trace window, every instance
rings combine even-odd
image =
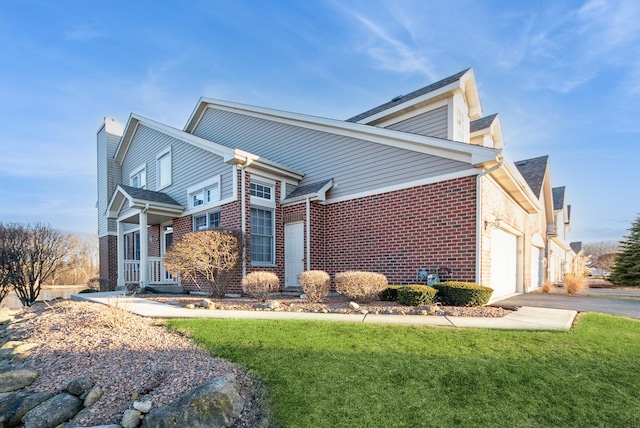
[[[260,208],[251,208],[250,212],[251,218],[251,262],[257,264],[274,264],[274,223],[273,219],[274,211]]]
[[[250,195],[260,198],[268,200],[273,200],[273,186],[255,182],[250,182]]]
[[[156,157],[157,179],[157,189],[155,190],[160,190],[171,185],[172,183],[172,166],[171,149],[170,147],[161,153]]]
[[[194,231],[206,230],[220,228],[220,211],[213,211],[204,214],[193,217],[193,224]]]
[[[130,186],[145,189],[146,187],[146,165],[144,164],[139,167],[130,174]]]
[[[194,208],[203,205],[213,203],[220,200],[220,175],[213,178],[202,182],[194,186],[189,187],[187,191],[188,195],[189,207]]]

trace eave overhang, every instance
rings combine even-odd
[[[490,175],[528,214],[534,214],[539,212],[541,208],[540,202],[533,193],[523,177],[511,162],[505,161],[502,167],[490,173]]]
[[[119,185],[116,188],[107,208],[106,216],[110,219],[118,219],[119,221],[131,223],[138,223],[138,215],[141,210],[154,218],[149,224],[153,224],[170,220],[178,217],[184,212],[184,207],[174,201],[170,203],[171,198],[166,196],[166,202],[151,199],[153,198],[144,198],[132,196],[123,186]],[[121,214],[124,208],[128,208],[133,210],[122,216]],[[158,192],[146,191],[150,193],[160,193]]]

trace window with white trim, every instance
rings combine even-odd
[[[252,207],[250,211],[251,233],[251,260],[252,264],[274,264],[275,260],[274,255],[274,239],[275,231],[274,210]]]
[[[217,176],[211,179],[206,180],[196,185],[189,187],[187,191],[188,193],[188,198],[189,208],[194,208],[219,201],[221,197],[220,192],[220,176]]]
[[[195,231],[208,230],[213,229],[220,228],[220,211],[212,211],[210,212],[195,216],[193,216],[193,230]]]
[[[274,194],[275,194],[273,185],[256,182],[251,181],[250,186],[250,195],[259,198],[272,201],[274,200]]]
[[[133,187],[145,189],[146,187],[146,164],[139,167],[130,174],[130,186]]]
[[[156,190],[160,190],[169,186],[172,184],[172,156],[171,147],[170,147],[157,155],[156,160],[157,181]]]

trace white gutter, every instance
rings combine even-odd
[[[482,238],[482,209],[481,186],[482,177],[502,167],[504,163],[504,156],[497,154],[498,163],[492,167],[479,173],[476,180],[476,270],[475,275],[476,279],[476,283],[481,284],[481,252],[482,248],[481,244]]]
[[[245,169],[249,162],[248,162],[240,168],[241,176],[241,188],[240,192],[241,202],[241,224],[242,240],[246,239],[246,207],[245,184],[246,186]],[[243,242],[242,247],[242,274],[243,280],[247,274],[246,251],[246,242]]]
[[[310,230],[310,225],[311,221],[310,216],[310,199],[308,196],[306,199],[306,271],[312,270],[310,268],[310,249],[311,245],[310,238],[311,235]]]

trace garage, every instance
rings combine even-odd
[[[517,238],[516,236],[501,229],[492,229],[491,236],[491,282],[490,287],[494,289],[492,297],[508,295],[517,292]]]

